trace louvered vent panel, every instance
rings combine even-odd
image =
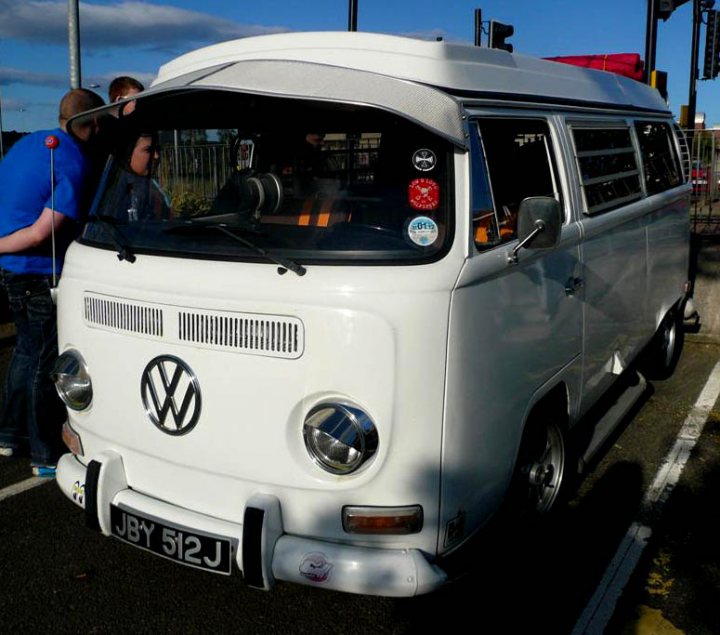
[[[157,337],[163,337],[163,313],[162,309],[119,299],[112,299],[95,295],[85,294],[85,320],[89,323],[101,328]]]
[[[241,351],[247,353],[277,357],[296,358],[302,355],[304,347],[304,334],[302,322],[296,318],[246,314],[233,314],[186,312],[178,312],[178,340],[212,348],[220,348]]]

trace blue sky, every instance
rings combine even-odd
[[[287,31],[347,29],[348,0],[120,0],[92,0],[80,3],[82,85],[100,84],[96,90],[105,98],[109,80],[120,74],[132,74],[148,85],[161,64],[182,53],[212,43],[250,35]],[[482,8],[484,20],[494,19],[515,25],[515,34],[511,39],[516,52],[536,56],[634,52],[644,55],[647,0],[607,0],[603,2],[578,0],[445,0],[358,0],[358,30],[469,42],[473,40],[474,8]],[[55,126],[58,100],[69,87],[69,67],[67,43],[67,0],[0,0],[0,92],[3,130],[33,130]],[[676,114],[688,98],[692,1],[677,9],[668,22],[659,22],[657,68],[669,73],[670,107]],[[720,124],[720,85],[717,81],[698,82],[697,111],[706,113],[708,125]],[[700,67],[705,34],[701,35]]]

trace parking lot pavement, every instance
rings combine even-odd
[[[720,631],[720,519],[718,513],[718,498],[720,494],[720,401],[716,400],[708,413],[702,432],[694,446],[677,485],[673,487],[661,514],[655,520],[653,531],[641,561],[618,606],[607,632],[628,635],[632,633],[686,633],[694,635],[717,635]],[[708,345],[711,354],[720,362],[720,346]]]

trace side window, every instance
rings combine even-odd
[[[484,119],[477,122],[479,135],[478,146],[475,150],[476,162],[482,165],[473,168],[473,228],[475,245],[482,250],[517,238],[517,217],[520,204],[525,198],[543,196],[559,199],[559,190],[552,160],[553,153],[547,121],[526,119]]]
[[[676,153],[671,130],[667,123],[635,121],[635,125],[644,169],[646,190],[649,195],[665,191],[681,184],[682,180],[678,158]]]
[[[576,125],[572,126],[572,130],[581,185],[584,193],[587,213],[594,214],[611,210],[641,198],[642,194],[639,170],[629,128],[623,124],[616,127],[583,127]]]

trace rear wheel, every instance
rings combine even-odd
[[[683,343],[684,335],[681,321],[682,317],[682,310],[678,306],[669,311],[663,319],[647,351],[643,370],[650,379],[665,379],[672,374],[679,358]]]
[[[529,426],[524,435],[521,446],[511,494],[515,510],[524,515],[537,515],[549,512],[558,501],[565,479],[565,470],[567,463],[567,453],[564,433],[558,424],[550,420],[542,419]]]

